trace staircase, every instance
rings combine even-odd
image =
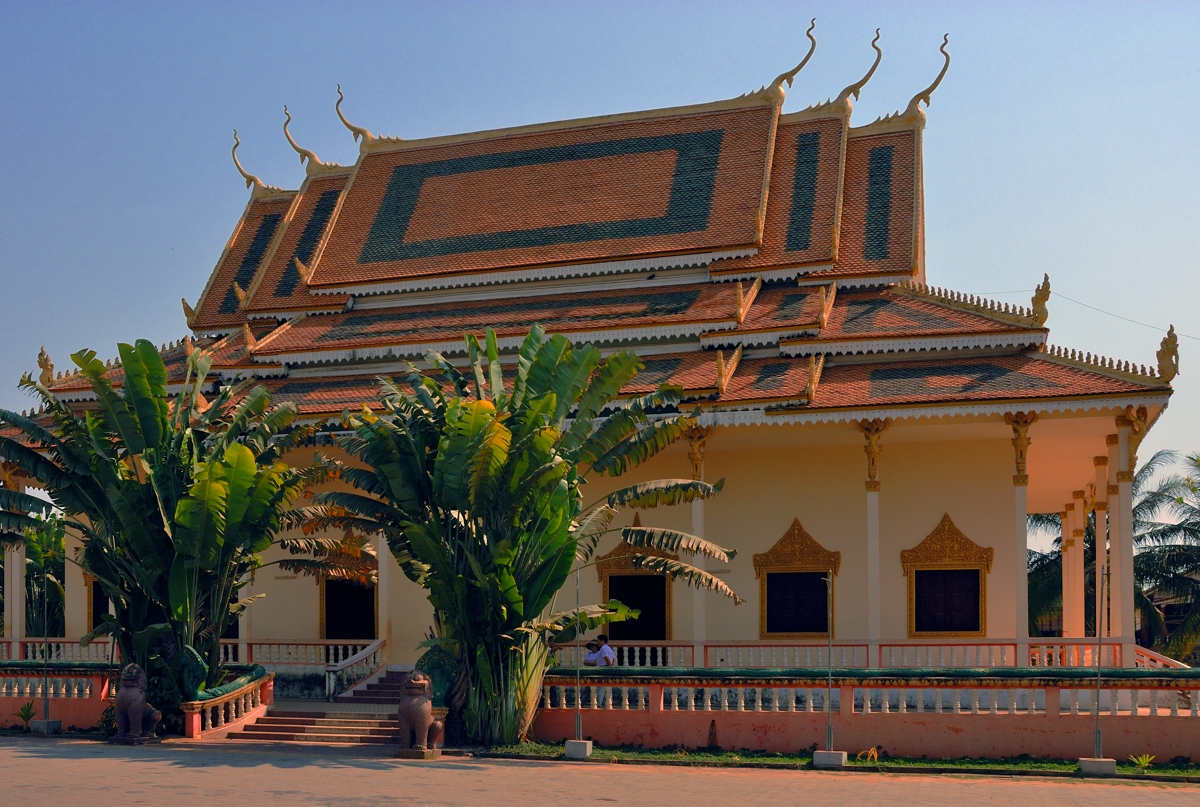
[[[403,678],[407,673],[403,671],[395,671],[389,670],[383,675],[336,697],[334,702],[346,704],[373,704],[390,706],[392,712],[403,696]]]
[[[273,709],[270,713],[238,731],[231,732],[227,739],[240,742],[275,742],[330,743],[353,745],[398,745],[398,724],[394,714],[385,709],[375,712],[351,711],[339,711],[335,708],[316,710]]]

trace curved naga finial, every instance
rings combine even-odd
[[[374,134],[364,128],[356,126],[350,123],[341,111],[340,107],[344,99],[339,83],[337,86],[338,100],[335,105],[335,110],[338,116],[345,127],[352,132],[355,142],[361,137],[364,143],[376,139]]]
[[[283,128],[286,138],[293,149],[299,154],[302,165],[306,160],[313,165],[319,166],[324,165],[315,153],[310,150],[300,147],[292,137],[289,130],[289,125],[291,121],[291,116],[285,104],[284,109],[286,119]]]
[[[943,42],[939,49],[945,58],[943,67],[931,85],[913,97],[905,111],[904,116],[923,114],[920,109],[920,102],[924,102],[926,106],[930,105],[932,92],[938,87],[947,72],[950,62],[950,55],[946,49],[948,42],[948,32],[944,37]]]
[[[1043,327],[1048,317],[1048,308],[1047,303],[1051,294],[1051,287],[1048,274],[1044,274],[1044,281],[1036,287],[1034,295],[1031,300],[1032,317],[1037,327]]]
[[[877,44],[880,38],[880,29],[877,28],[875,35],[871,43],[871,47],[876,51],[875,61],[865,75],[857,82],[848,86],[840,93],[839,98],[843,102],[848,101],[851,94],[857,101],[861,90],[870,80],[880,64],[882,56],[882,52]]]
[[[1173,380],[1178,373],[1178,338],[1172,324],[1167,334],[1162,341],[1156,355],[1160,380],[1167,383]]]
[[[265,187],[264,183],[256,176],[249,174],[241,165],[236,153],[240,145],[240,141],[236,128],[233,132],[235,142],[232,148],[232,155],[235,166],[238,171],[245,180],[247,189],[253,186]]]
[[[817,44],[816,40],[812,33],[815,28],[815,18],[813,18],[807,31],[806,35],[810,41],[810,47],[808,52],[801,62],[792,70],[779,75],[774,81],[771,86],[776,89],[782,94],[783,91],[782,86],[785,81],[789,89],[792,85],[795,77],[808,63],[815,51]]]

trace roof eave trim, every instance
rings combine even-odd
[[[1004,347],[1017,347],[1040,346],[1046,342],[1046,332],[1040,331],[994,332],[975,334],[940,335],[927,335],[916,337],[886,337],[863,339],[781,342],[780,347],[781,355],[792,356],[827,355],[847,355],[877,353]]]

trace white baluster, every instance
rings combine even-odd
[[[1191,693],[1191,702],[1190,717],[1200,717],[1200,690],[1193,690]]]
[[[1158,716],[1158,695],[1159,693],[1157,689],[1150,689],[1150,716]]]
[[[979,690],[975,688],[970,689],[970,710],[971,714],[975,715],[979,714]]]

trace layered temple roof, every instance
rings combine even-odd
[[[624,393],[637,394],[675,383],[716,422],[784,422],[858,417],[870,412],[981,412],[988,407],[1038,406],[1065,409],[1136,403],[1162,408],[1170,395],[1171,362],[1155,371],[1047,347],[1047,279],[1026,310],[925,286],[922,109],[947,72],[949,53],[936,79],[901,111],[863,126],[851,126],[853,104],[881,63],[877,35],[870,69],[829,101],[782,115],[785,92],[816,46],[801,64],[757,92],[715,103],[409,141],[375,135],[344,118],[340,89],[336,112],[361,145],[354,166],[327,164],[284,134],[306,165],[306,179],[296,191],[270,187],[241,168],[250,198],[194,310],[184,303],[191,331],[213,358],[213,381],[259,377],[280,401],[294,401],[305,417],[324,417],[375,398],[376,375],[397,373],[432,348],[460,361],[464,334],[495,328],[507,360],[533,322],[606,351],[633,348],[647,365]],[[86,402],[87,383],[72,375],[53,382],[62,397]],[[174,381],[182,368],[182,345],[167,349]]]

